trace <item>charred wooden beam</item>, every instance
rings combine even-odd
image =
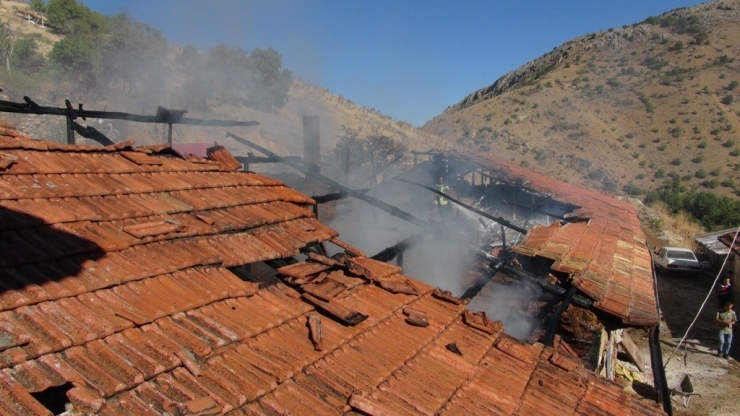
[[[510,205],[518,208],[525,209],[530,211],[535,212],[555,218],[562,220],[573,222],[574,219],[562,215],[556,214],[542,210],[533,205],[529,205],[529,206],[515,202],[512,202],[502,199],[501,202],[506,205]]]
[[[74,121],[71,121],[71,128],[80,135],[85,138],[91,139],[95,141],[104,146],[116,144],[106,136],[103,133],[91,126],[84,127]]]
[[[241,143],[261,152],[271,158],[276,158],[307,176],[322,182],[354,197],[364,201],[392,215],[425,229],[429,227],[429,223],[414,216],[398,208],[371,196],[367,195],[363,192],[359,192],[346,187],[318,173],[311,172],[299,164],[289,159],[283,158],[273,153],[267,149],[248,140],[235,135],[231,132],[227,132],[227,136]]]
[[[458,205],[486,218],[487,218],[518,232],[522,234],[526,234],[527,230],[514,224],[503,218],[494,216],[487,213],[462,202],[434,188],[397,177],[392,179],[402,182],[417,186],[435,193]]]
[[[0,112],[23,114],[52,115],[78,118],[114,119],[146,123],[169,123],[170,121],[156,115],[139,115],[122,112],[95,111],[79,109],[70,111],[67,107],[63,108],[40,106],[34,106],[26,102],[22,103],[0,100]],[[198,119],[182,117],[182,118],[172,120],[172,124],[179,124],[218,127],[235,127],[254,126],[259,125],[259,122],[253,121],[243,121],[221,120]]]
[[[477,295],[482,289],[493,277],[496,274],[497,270],[489,269],[482,276],[476,280],[474,284],[470,287],[462,294],[461,299],[465,300],[467,299],[471,299]]]
[[[394,159],[378,169],[373,171],[372,175],[370,177],[366,178],[364,182],[362,183],[366,183],[371,180],[372,180],[377,177],[378,174],[380,174],[398,162],[404,155],[405,154],[401,153],[394,158]]]
[[[502,269],[507,275],[525,280],[540,286],[544,290],[555,295],[562,295],[566,293],[566,289],[563,288],[552,283],[541,277],[509,265],[505,265]],[[577,294],[573,296],[573,303],[581,307],[588,308],[593,307],[593,301],[583,296]]]
[[[430,234],[429,231],[425,231],[407,238],[394,245],[383,250],[371,257],[373,259],[385,262],[387,262],[400,255],[406,250],[421,242]]]
[[[319,196],[312,196],[311,198],[318,204],[320,204],[342,199],[347,198],[354,195],[342,192],[333,193]],[[361,189],[354,192],[361,193],[365,193],[369,191],[369,189]]]
[[[576,293],[577,289],[575,286],[571,286],[563,298],[558,308],[554,312],[550,320],[545,334],[542,341],[544,345],[549,346],[553,345],[554,336],[563,313],[571,303]]]

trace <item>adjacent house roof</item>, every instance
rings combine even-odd
[[[738,229],[732,229],[730,230],[726,230],[720,235],[717,238],[723,245],[731,249],[736,255],[740,255],[740,238],[738,238]]]
[[[163,147],[132,148],[130,142],[107,147],[61,145],[19,137],[10,126],[2,126],[0,137],[0,413],[11,415],[51,414],[42,403],[55,386],[62,386],[70,403],[79,411],[107,415],[265,414],[444,414],[657,415],[663,411],[626,393],[619,386],[586,370],[566,349],[524,344],[504,334],[501,324],[467,311],[464,304],[450,295],[402,275],[400,268],[368,259],[361,252],[333,239],[337,233],[318,222],[304,205],[313,201],[271,179],[251,172],[237,172],[226,149],[215,149],[212,160],[195,157],[180,158]],[[238,277],[229,267],[297,255],[304,247],[327,239],[344,248],[347,255],[333,260],[311,252],[309,259],[279,269],[286,282],[258,285]]]
[[[719,256],[726,256],[729,252],[729,247],[718,239],[726,234],[731,233],[729,240],[733,238],[736,228],[732,228],[713,232],[693,237],[695,242],[699,245]]]
[[[506,160],[488,155],[465,157],[510,180],[525,180],[528,187],[551,196],[555,200],[580,206],[573,214],[581,221],[563,224],[555,222],[549,226],[536,226],[529,231],[524,241],[513,249],[519,253],[530,256],[538,256],[554,260],[552,270],[567,273],[573,278],[572,283],[584,293],[595,300],[595,307],[620,318],[626,325],[645,326],[656,326],[659,322],[650,251],[640,226],[636,211],[632,204],[609,195],[578,187],[519,166]]]

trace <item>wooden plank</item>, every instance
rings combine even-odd
[[[632,362],[637,366],[640,372],[644,372],[645,366],[645,359],[627,332],[623,331],[622,335],[622,339],[619,344]]]

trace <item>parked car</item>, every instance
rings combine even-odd
[[[664,270],[669,271],[698,271],[703,269],[701,262],[697,258],[693,251],[689,249],[677,247],[663,247],[658,252],[653,254],[653,261],[656,271],[660,272]]]

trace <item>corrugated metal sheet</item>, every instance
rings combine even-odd
[[[729,247],[718,239],[725,234],[732,234],[728,241],[732,240],[732,237],[737,229],[736,228],[732,228],[702,235],[694,237],[694,239],[697,243],[718,255],[723,256],[727,255],[729,251]]]
[[[29,141],[25,138],[0,136],[0,149],[17,157],[0,176],[0,413],[11,415],[52,414],[32,395],[55,386],[71,386],[65,396],[78,411],[103,415],[220,414],[340,414],[384,408],[391,414],[587,414],[600,413],[663,414],[658,408],[646,404],[552,349],[523,344],[503,334],[501,324],[475,321],[459,300],[434,294],[434,288],[401,275],[399,268],[365,258],[349,247],[350,257],[335,262],[321,258],[282,269],[290,286],[280,283],[261,288],[236,276],[227,267],[295,255],[309,243],[333,239],[337,233],[319,223],[302,205],[313,201],[276,181],[253,173],[223,171],[219,164],[186,161],[153,153],[128,158],[121,155],[126,146],[96,148]],[[347,325],[332,316],[346,312],[364,319],[349,319]]]
[[[645,326],[656,326],[659,320],[650,253],[633,204],[608,195],[578,187],[538,173],[493,156],[463,156],[458,157],[478,163],[487,169],[511,180],[524,179],[530,188],[549,195],[558,201],[580,206],[573,214],[583,221],[562,225],[556,222],[549,226],[536,226],[530,230],[523,242],[513,248],[516,252],[529,256],[541,256],[555,261],[551,269],[572,275],[573,282],[581,291],[595,300],[595,307],[620,318],[626,325]]]

